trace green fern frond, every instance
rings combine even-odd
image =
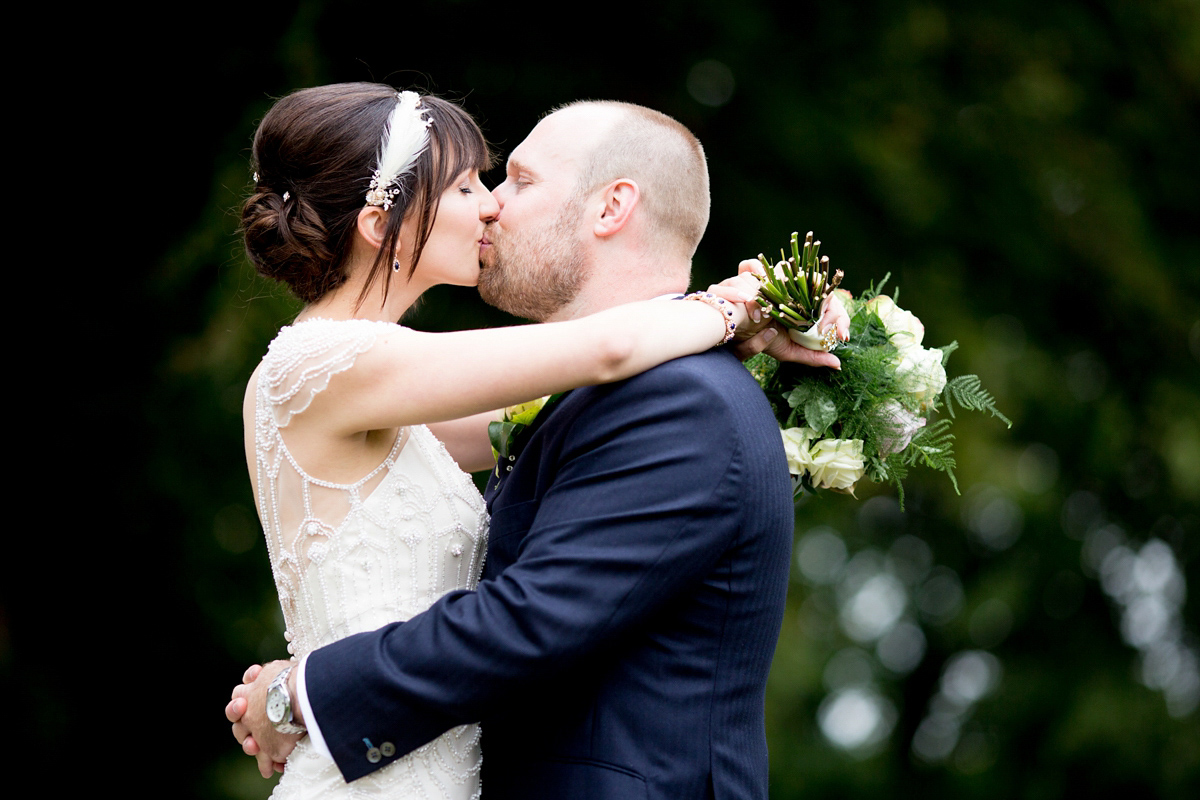
[[[869,283],[867,289],[860,294],[858,299],[861,304],[868,302],[880,294],[891,276],[891,272],[887,272],[883,277],[877,286],[873,281]]]
[[[960,493],[954,470],[957,465],[953,448],[954,435],[949,431],[951,420],[941,419],[925,427],[914,437],[902,455],[904,466],[919,464],[947,474],[955,488],[956,493]]]
[[[943,394],[947,410],[952,418],[955,417],[954,408],[954,403],[958,403],[963,409],[988,411],[995,417],[1005,422],[1010,429],[1013,423],[996,408],[992,395],[983,388],[977,375],[962,375],[947,382]]]
[[[938,348],[942,354],[942,366],[945,367],[950,356],[954,351],[958,349],[959,345],[957,341],[954,341],[949,344]]]

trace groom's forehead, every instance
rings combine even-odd
[[[510,170],[527,171],[542,174],[565,168],[576,160],[572,141],[559,130],[552,129],[544,130],[538,127],[514,149],[508,160]]]
[[[545,117],[513,151],[508,161],[510,172],[514,166],[546,174],[560,170],[574,170],[594,149],[607,127],[605,113],[583,108],[567,108]]]

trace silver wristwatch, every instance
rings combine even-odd
[[[293,723],[292,700],[287,685],[287,679],[293,667],[289,666],[280,672],[269,685],[266,697],[266,715],[276,731],[286,734],[298,734],[306,732],[306,728]]]

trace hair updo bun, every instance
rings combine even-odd
[[[281,98],[264,117],[255,134],[252,159],[257,181],[254,193],[245,201],[242,211],[242,230],[247,256],[261,275],[283,282],[302,300],[309,304],[345,283],[357,223],[377,161],[383,133],[397,100],[396,89],[382,84],[350,83],[304,89]],[[476,123],[458,106],[430,95],[421,97],[421,105],[431,120],[429,145],[395,186],[399,191],[390,212],[382,247],[367,277],[359,302],[382,273],[389,277],[402,221],[412,214],[417,235],[408,270],[411,276],[433,223],[441,194],[463,171],[490,167],[491,154]]]
[[[279,194],[269,189],[254,193],[243,205],[242,225],[247,253],[260,274],[287,284],[296,295],[306,303],[314,301],[344,281],[345,275],[329,268],[335,259],[335,253],[330,249],[328,233],[315,210],[301,198],[292,195],[286,200]]]

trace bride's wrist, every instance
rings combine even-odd
[[[710,292],[694,292],[683,296],[683,300],[692,300],[706,304],[720,314],[724,329],[723,337],[718,344],[725,344],[733,338],[737,328],[734,304],[723,299]]]

